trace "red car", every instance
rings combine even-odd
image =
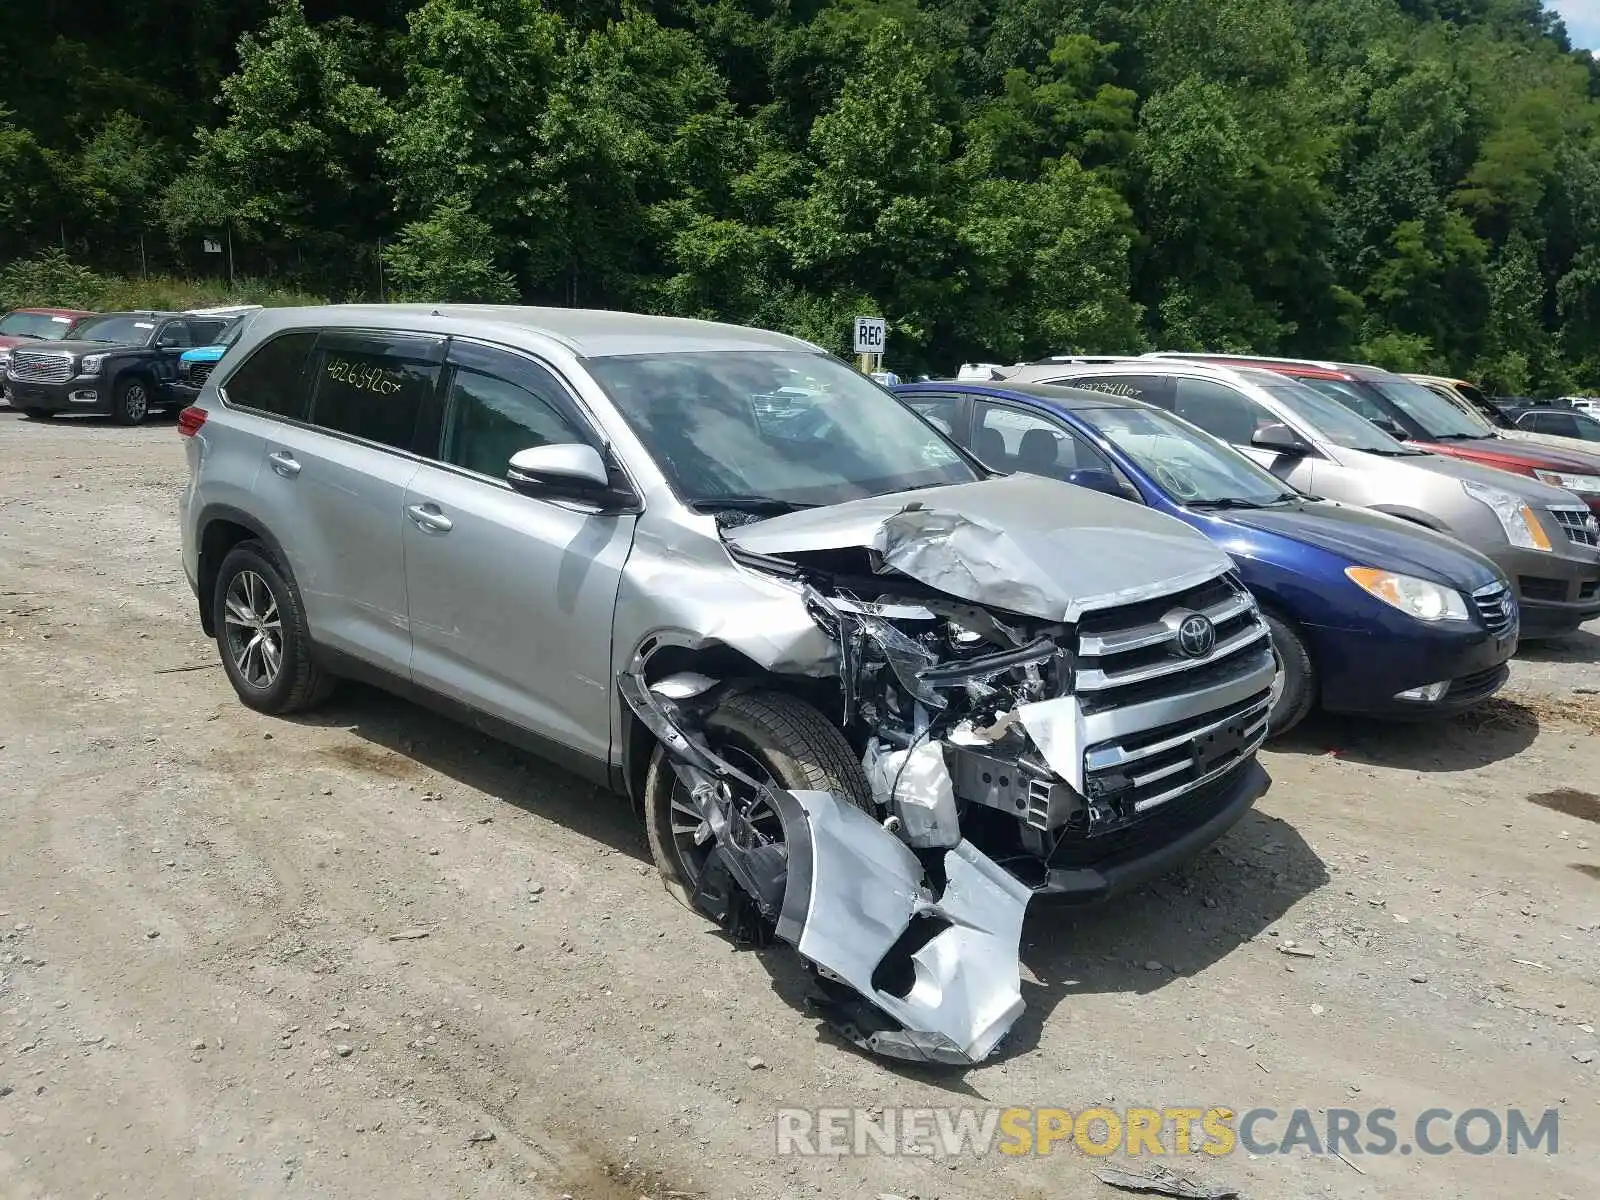
[[[96,314],[80,310],[53,308],[20,308],[0,316],[0,394],[5,393],[4,378],[11,351],[17,345],[38,340],[59,341],[68,335],[85,319]]]
[[[1186,357],[1232,365],[1265,368],[1292,378],[1319,391],[1414,447],[1529,477],[1576,494],[1595,512],[1600,514],[1600,454],[1576,450],[1556,449],[1486,433],[1449,402],[1425,387],[1401,376],[1368,366],[1213,354],[1163,354],[1158,357]]]

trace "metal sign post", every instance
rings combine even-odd
[[[886,341],[886,320],[881,317],[859,316],[854,319],[854,350],[858,357],[858,367],[863,374],[870,375],[880,368]]]

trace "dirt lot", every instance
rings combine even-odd
[[[1600,628],[1519,660],[1513,695],[1483,713],[1432,729],[1318,720],[1264,758],[1276,783],[1256,814],[1186,873],[1099,911],[1033,913],[1024,940],[1025,1015],[1000,1059],[964,1076],[889,1069],[841,1045],[798,1004],[782,954],[736,950],[661,890],[627,805],[481,737],[376,693],[353,689],[311,720],[267,720],[237,704],[199,628],[179,560],[175,508],[184,466],[173,427],[28,422],[0,410],[0,1197],[654,1197],[1111,1197],[1077,1149],[1021,1158],[776,1158],[773,1111],[788,1105],[1098,1105],[1395,1108],[1405,1123],[1427,1108],[1560,1109],[1560,1154],[1335,1157],[1304,1153],[1167,1161],[1253,1198],[1600,1196],[1600,824],[1600,696]]]

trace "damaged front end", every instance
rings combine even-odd
[[[1043,506],[1064,496],[1050,480],[1008,479],[837,506],[745,525],[723,534],[741,569],[786,581],[834,651],[827,668],[838,684],[834,717],[861,764],[864,798],[779,788],[746,772],[712,748],[702,718],[728,682],[680,673],[654,679],[642,654],[619,674],[623,698],[663,747],[699,818],[698,840],[712,844],[689,901],[741,937],[785,940],[815,969],[833,1027],[869,1051],[907,1060],[970,1065],[990,1055],[1022,1010],[1018,948],[1025,909],[1035,894],[1099,894],[1175,864],[1232,825],[1266,786],[1252,755],[1264,737],[1273,663],[1265,624],[1219,551],[1133,505],[1068,488],[1076,511],[1066,518]],[[753,818],[758,809],[777,816],[781,833]]]

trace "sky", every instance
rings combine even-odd
[[[1556,12],[1562,17],[1574,47],[1595,50],[1600,48],[1600,0],[1545,0],[1546,7]]]

